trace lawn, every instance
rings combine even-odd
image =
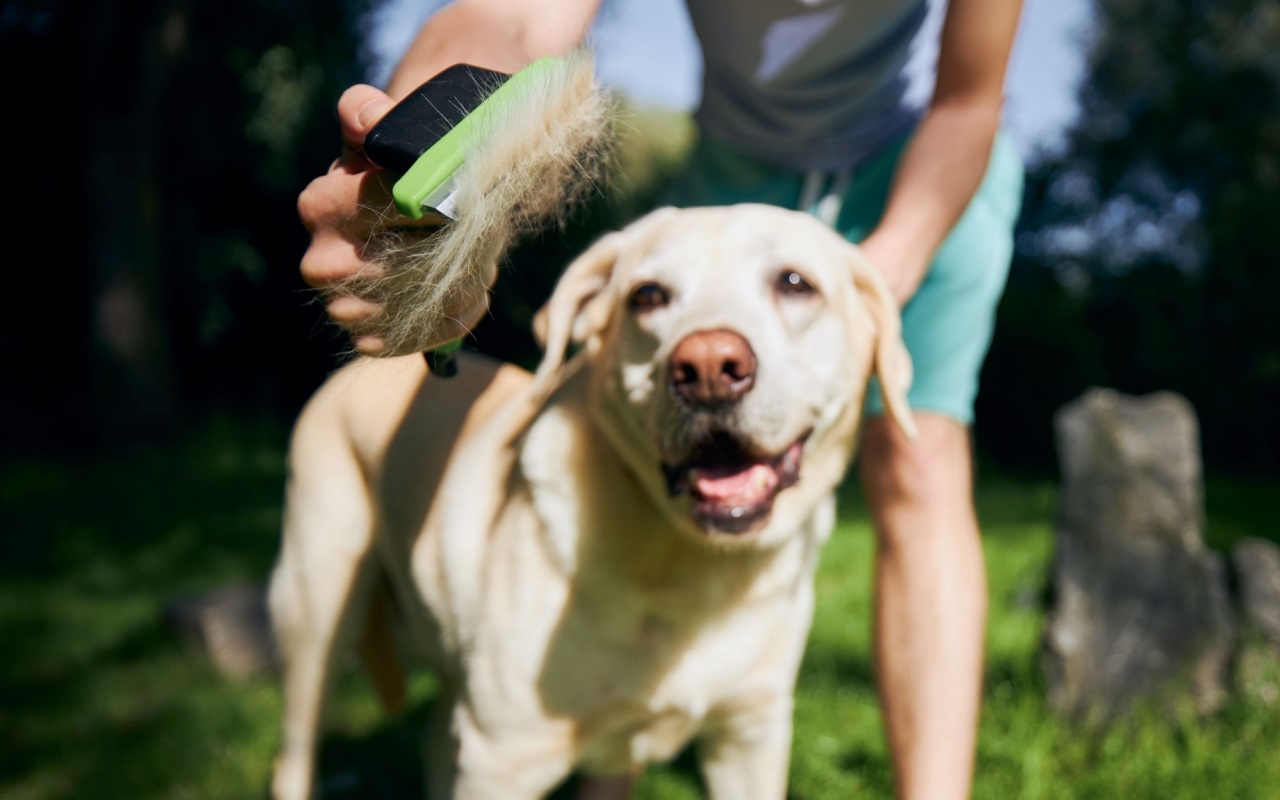
[[[7,546],[0,564],[0,796],[9,800],[263,798],[277,737],[278,691],[270,675],[234,683],[223,679],[179,641],[164,619],[164,608],[188,593],[266,576],[277,546],[285,432],[277,426],[224,422],[211,424],[176,447],[81,463],[13,461],[0,467],[0,524]],[[991,591],[987,673],[974,796],[983,798],[1280,798],[1280,710],[1274,701],[1234,699],[1210,719],[1167,722],[1144,716],[1103,736],[1088,736],[1051,717],[1036,662],[1043,612],[1040,602],[1051,552],[1055,489],[1051,479],[1010,476],[984,466],[979,475],[978,494]],[[799,682],[791,789],[792,798],[891,797],[890,779],[868,649],[871,534],[855,491],[845,491],[841,523],[820,565],[817,617]],[[414,679],[414,709],[402,719],[385,720],[358,674],[343,678],[322,758],[326,799],[416,797],[418,731],[433,689],[429,675]],[[1207,539],[1219,548],[1244,535],[1276,535],[1271,511],[1280,480],[1209,481]],[[652,800],[701,797],[692,763],[686,758],[646,774],[636,795]]]

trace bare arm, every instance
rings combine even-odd
[[[365,135],[399,99],[447,67],[461,62],[512,73],[542,56],[563,54],[583,42],[600,0],[458,0],[432,15],[417,35],[389,81],[386,93],[369,85],[355,85],[339,98],[338,114],[344,145],[343,154],[325,174],[313,180],[298,198],[299,217],[313,238],[299,265],[304,280],[316,289],[331,287],[372,266],[361,253],[369,236],[393,209],[388,183],[360,153]],[[375,355],[385,346],[377,327],[381,307],[371,300],[354,296],[333,296],[326,306],[330,319],[345,329],[360,352]],[[449,339],[463,334],[485,312],[487,297],[470,307],[451,310],[450,318],[458,321]]]
[[[938,77],[931,103],[900,162],[882,220],[861,245],[885,275],[899,304],[905,304],[918,288],[938,247],[963,213],[984,177],[1000,122],[1005,75],[1021,8],[1021,0],[951,0],[943,27],[938,64]]]
[[[397,100],[443,69],[458,63],[465,63],[511,73],[543,56],[562,55],[583,41],[601,0],[458,0],[435,13],[421,30],[390,79],[386,93]]]

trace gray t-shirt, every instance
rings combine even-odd
[[[919,119],[921,108],[909,99],[910,78],[906,69],[928,11],[928,0],[687,0],[691,20],[702,47],[704,67],[702,98],[695,117],[704,132],[723,143],[764,160],[799,169],[836,169],[853,165],[901,135]]]

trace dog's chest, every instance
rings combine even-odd
[[[570,646],[574,633],[565,629],[562,681],[542,699],[574,720],[582,765],[589,770],[616,775],[637,766],[674,757],[701,729],[709,715],[762,684],[772,684],[772,666],[784,660],[771,657],[771,650],[782,643],[760,634],[758,628],[770,629],[776,637],[786,628],[776,625],[779,609],[774,609],[773,619],[725,620],[723,625],[688,626],[664,613],[639,611],[627,619],[584,621],[583,642]],[[617,639],[601,633],[616,623]]]
[[[668,585],[651,594],[624,584],[615,576],[578,582],[571,591],[563,613],[549,642],[539,687],[541,708],[555,718],[570,720],[585,768],[613,774],[641,764],[673,758],[703,726],[709,716],[761,691],[787,686],[791,655],[807,629],[803,595],[707,605],[707,597],[691,590],[683,604]]]
[[[673,757],[720,707],[754,690],[788,686],[789,657],[808,628],[801,579],[807,567],[810,543],[802,538],[768,554],[729,553],[692,541],[675,529],[581,414],[560,407],[544,414],[527,435],[517,469],[519,490],[536,510],[540,554],[559,571],[554,592],[524,592],[525,601],[501,603],[504,612],[484,615],[516,621],[524,636],[494,635],[481,663],[537,665],[535,672],[514,671],[483,695],[491,702],[480,701],[499,719],[515,706],[526,707],[554,726],[567,725],[581,764],[590,771],[616,774],[637,765]],[[526,566],[501,576],[491,575],[487,585],[513,587],[524,580],[532,554],[512,561]],[[530,598],[556,596],[555,611],[533,611]],[[490,735],[501,736],[496,725],[488,727]],[[527,705],[512,700],[528,696]]]
[[[589,741],[587,749],[580,755],[579,762],[583,770],[591,773],[609,775],[625,774],[644,765],[672,760],[696,734],[703,717],[678,708],[668,708],[646,713],[632,721],[625,722],[616,729]]]

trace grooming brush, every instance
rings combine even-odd
[[[424,350],[433,373],[454,375],[461,339],[439,344],[445,308],[488,288],[498,261],[516,237],[564,216],[570,206],[595,188],[604,171],[611,105],[595,81],[592,61],[584,49],[564,58],[544,58],[511,75],[462,63],[443,71],[397,103],[366,136],[363,150],[370,161],[398,177],[391,191],[399,214],[416,220],[432,215],[441,225],[426,236],[412,229],[388,227],[372,244],[371,257],[381,268],[376,277],[360,276],[358,289],[378,296],[387,310],[386,356]]]

